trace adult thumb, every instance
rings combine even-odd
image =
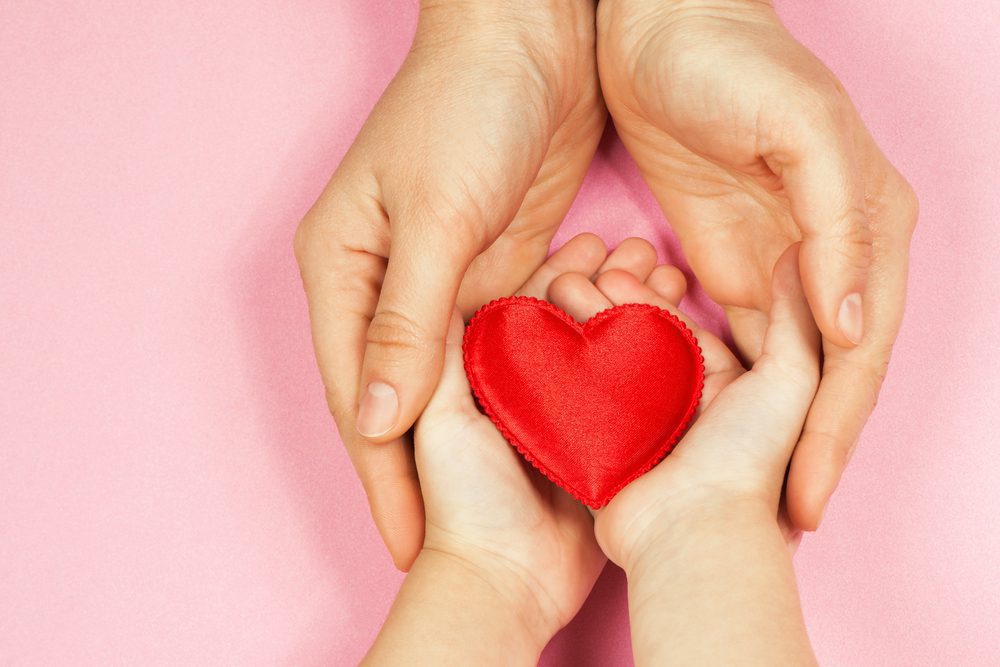
[[[428,402],[440,377],[449,322],[463,276],[474,254],[454,248],[454,243],[441,235],[394,236],[376,310],[368,327],[356,424],[359,433],[377,442],[389,441],[402,435],[411,427]]]
[[[814,318],[825,340],[842,347],[855,347],[864,337],[864,294],[872,251],[872,238],[865,204],[864,185],[851,142],[845,133],[832,133],[824,137],[816,137],[815,143],[804,150],[801,158],[783,170],[783,183],[790,201],[792,215],[801,231],[800,272],[803,286]]]

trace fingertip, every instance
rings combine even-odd
[[[581,262],[594,266],[595,271],[606,258],[608,253],[606,245],[602,239],[595,234],[589,232],[585,232],[575,236],[562,247],[572,246],[575,250],[573,251],[579,255]]]
[[[794,527],[800,530],[812,532],[817,530],[823,521],[827,506],[838,485],[846,463],[846,458],[838,455],[843,447],[827,438],[818,438],[817,434],[805,432],[793,454],[786,489],[787,510],[790,521]]]
[[[395,514],[390,510],[372,508],[372,516],[378,530],[388,550],[395,567],[402,572],[408,572],[422,548],[424,536],[424,516],[422,500],[417,489],[416,493],[418,506],[408,507],[400,506]]]
[[[358,433],[367,439],[375,442],[391,440],[393,436],[388,435],[397,425],[399,418],[399,402],[398,393],[392,385],[380,380],[375,380],[368,383],[362,393],[360,400],[355,424]]]
[[[549,286],[548,295],[548,300],[563,310],[578,322],[585,322],[598,312],[612,306],[588,276],[576,273],[566,273],[555,278]]]
[[[775,263],[772,275],[772,300],[784,299],[783,300],[793,299],[797,297],[804,298],[804,289],[801,277],[800,260],[801,251],[803,243],[792,243],[779,257]]]
[[[687,279],[683,272],[675,265],[663,264],[654,268],[646,281],[646,285],[674,306],[678,306],[686,294],[687,290]]]
[[[554,252],[534,272],[517,291],[518,295],[546,299],[552,281],[565,273],[578,273],[589,277],[597,272],[607,256],[607,249],[600,237],[590,233],[584,233],[576,236]]]
[[[366,467],[359,466],[358,470],[366,493],[373,522],[387,548],[395,566],[402,571],[408,571],[422,547],[424,536],[424,505],[412,452],[408,443],[398,439],[391,446],[371,452]]]
[[[617,294],[626,293],[642,285],[642,281],[629,271],[624,269],[609,269],[599,274],[594,282],[595,286],[602,292],[606,294]],[[614,298],[608,297],[619,305],[625,302],[620,302]]]
[[[805,296],[817,325],[825,340],[839,347],[850,349],[857,346],[864,337],[863,295],[866,276],[866,261],[853,262],[849,259],[841,257],[847,252],[830,248],[830,244],[820,239],[807,239],[801,243],[799,274]],[[838,260],[830,261],[830,254],[838,255]]]
[[[644,239],[636,237],[630,237],[621,242],[610,254],[599,269],[597,274],[603,274],[612,270],[625,270],[641,281],[645,280],[656,265],[657,255],[655,247]]]

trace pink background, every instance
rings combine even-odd
[[[291,235],[406,52],[416,17],[415,1],[107,2],[8,0],[0,10],[0,664],[322,664],[355,662],[372,640],[400,581],[369,522],[364,498],[325,409],[308,337],[307,313],[291,251]],[[924,207],[914,242],[908,313],[879,407],[819,534],[806,537],[796,561],[811,635],[821,661],[831,665],[976,665],[1000,662],[1000,450],[997,445],[1000,416],[1000,293],[995,262],[999,252],[1000,5],[993,0],[844,0],[826,3],[786,0],[779,7],[792,30],[839,74],[886,152],[915,186]],[[676,246],[622,147],[609,135],[559,239],[591,229],[613,244],[630,235],[647,236],[669,256]],[[545,664],[618,665],[630,662],[622,575],[609,569],[579,618],[549,647]]]

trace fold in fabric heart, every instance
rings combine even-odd
[[[704,362],[700,347],[690,329],[673,314],[651,305],[625,304],[601,312],[582,325],[551,303],[527,297],[499,298],[481,308],[469,322],[463,344],[466,373],[478,402],[507,440],[549,479],[592,508],[602,508],[624,487],[654,466],[673,449],[691,420],[701,397],[704,380]]]

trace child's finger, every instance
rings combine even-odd
[[[738,361],[727,347],[717,337],[700,327],[665,298],[645,284],[639,281],[632,275],[623,271],[613,271],[599,275],[596,284],[605,297],[616,305],[627,303],[639,303],[653,305],[672,313],[691,329],[698,341],[704,355],[707,375],[743,370]]]
[[[549,285],[548,300],[563,310],[577,321],[582,323],[587,321],[597,313],[614,306],[591,281],[589,277],[575,273],[567,273],[558,277]]]
[[[675,266],[667,264],[656,266],[645,281],[646,286],[650,288],[674,307],[679,306],[687,291],[687,281],[682,271]]]
[[[467,409],[477,413],[471,393],[464,367],[463,348],[464,324],[460,313],[456,308],[450,321],[446,339],[444,361],[440,380],[425,410],[425,414],[446,413],[453,412],[457,409]]]
[[[764,338],[761,357],[752,369],[756,373],[777,373],[784,379],[793,380],[793,388],[809,406],[819,380],[819,354],[821,339],[806,298],[799,274],[799,244],[795,244],[785,251],[775,265],[772,287],[772,302],[769,318],[769,326]]]
[[[587,276],[594,275],[607,257],[607,250],[602,240],[594,234],[584,233],[574,237],[548,258],[528,279],[516,294],[520,296],[528,296],[545,300],[551,282],[564,273],[577,273]]]
[[[629,272],[641,281],[646,281],[656,265],[657,255],[655,248],[647,241],[640,238],[632,237],[624,240],[615,248],[603,263],[598,270],[598,275],[613,270],[623,270]]]

